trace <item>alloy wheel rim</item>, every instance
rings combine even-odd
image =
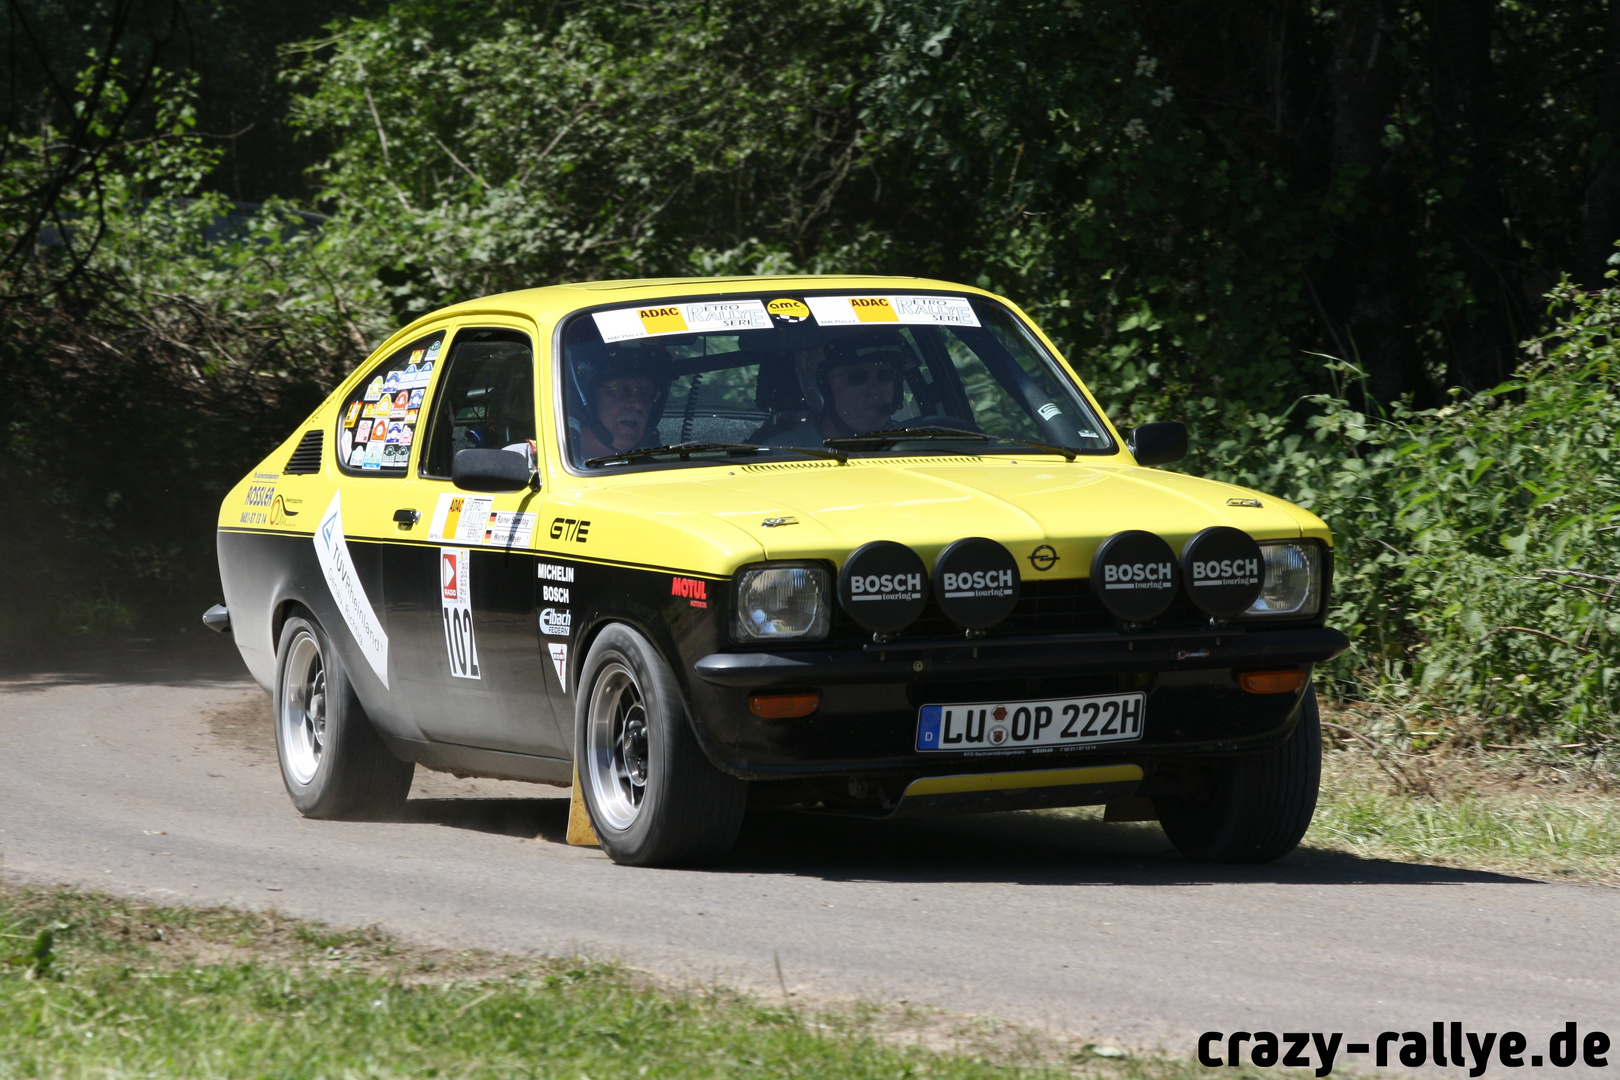
[[[283,675],[282,702],[278,721],[283,760],[290,777],[299,785],[309,785],[318,770],[323,756],[326,738],[327,697],[325,672],[318,644],[311,633],[301,630],[291,643]]]
[[[586,771],[596,809],[608,827],[622,832],[633,824],[645,800],[649,768],[648,718],[645,700],[634,674],[622,664],[614,661],[602,669],[593,686],[587,721]]]

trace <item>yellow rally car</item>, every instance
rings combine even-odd
[[[1310,671],[1348,643],[1324,623],[1332,561],[1328,528],[1308,511],[1250,490],[1152,469],[1186,453],[1182,424],[1145,424],[1123,440],[1049,341],[1013,304],[983,291],[939,281],[878,276],[591,282],[493,296],[437,311],[395,334],[223,501],[217,546],[226,601],[204,620],[231,633],[254,677],[272,692],[283,780],[298,810],[315,818],[388,813],[406,799],[414,767],[569,785],[603,849],[623,864],[679,864],[716,858],[730,847],[749,803],[886,817],[1105,803],[1113,820],[1158,820],[1181,852],[1196,859],[1266,861],[1293,849],[1315,810],[1321,744]]]

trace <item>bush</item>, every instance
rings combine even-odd
[[[1615,446],[1620,441],[1619,354],[1612,335],[1620,321],[1620,288],[1585,294],[1566,283],[1550,294],[1555,330],[1528,345],[1527,360],[1511,382],[1439,409],[1371,415],[1353,410],[1343,393],[1313,396],[1300,403],[1308,418],[1229,413],[1224,437],[1204,456],[1209,473],[1286,496],[1329,520],[1337,539],[1334,622],[1352,634],[1353,648],[1326,671],[1342,694],[1399,704],[1443,726],[1457,712],[1477,715],[1485,738],[1514,741],[1526,737],[1569,739],[1619,734],[1620,700],[1620,485]],[[1329,370],[1340,378],[1359,375],[1350,363],[1332,362]]]
[[[198,187],[218,156],[193,132],[189,81],[163,79],[146,122],[123,135],[102,117],[129,117],[128,86],[115,67],[103,81],[88,72],[79,89],[97,154],[93,168],[75,167],[76,151],[53,125],[8,130],[0,172],[0,243],[19,256],[0,267],[0,460],[0,510],[13,525],[1,576],[0,636],[129,630],[159,614],[191,619],[218,595],[213,525],[223,493],[287,433],[368,350],[384,322],[365,313],[385,308],[369,275],[353,272],[340,232],[324,238],[273,206],[228,228],[230,204]],[[40,191],[53,191],[47,230],[38,233]]]

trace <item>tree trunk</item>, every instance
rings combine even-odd
[[[1616,254],[1616,241],[1620,239],[1620,0],[1608,0],[1605,23],[1604,54],[1596,113],[1599,122],[1592,174],[1585,193],[1578,278],[1586,288],[1599,288],[1607,283],[1604,277],[1610,257]]]
[[[1368,374],[1367,396],[1382,404],[1409,394],[1425,398],[1426,386],[1407,325],[1403,272],[1408,262],[1407,198],[1400,185],[1384,134],[1399,93],[1400,72],[1393,54],[1386,0],[1346,0],[1338,6],[1337,32],[1329,75],[1333,109],[1332,162],[1335,186],[1348,197],[1349,217],[1335,227],[1335,251],[1324,274],[1323,305],[1336,341]]]
[[[1472,391],[1485,390],[1506,378],[1517,362],[1517,341],[1530,332],[1530,322],[1524,299],[1522,258],[1505,223],[1505,203],[1498,179],[1500,162],[1495,84],[1490,53],[1493,0],[1431,0],[1431,101],[1435,123],[1437,164],[1461,180],[1459,196],[1437,206],[1437,222],[1449,235],[1473,302],[1469,307],[1447,313],[1443,328],[1449,355],[1448,381]]]

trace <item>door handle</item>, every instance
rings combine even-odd
[[[402,508],[394,512],[393,519],[403,529],[409,529],[420,520],[420,514],[417,510]]]

